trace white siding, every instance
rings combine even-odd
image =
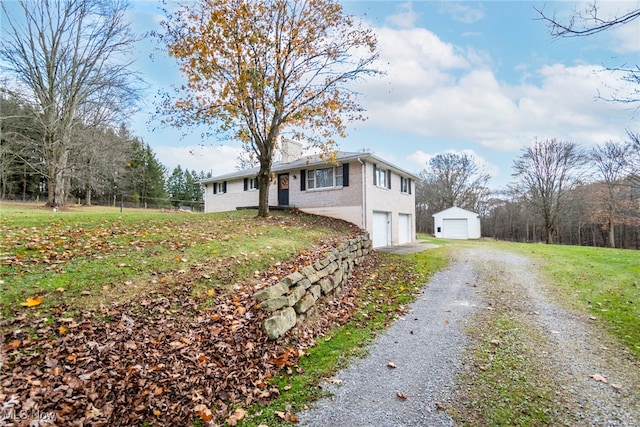
[[[481,228],[479,214],[457,207],[453,207],[437,213],[433,215],[434,221],[434,231],[435,237],[441,238],[460,239],[477,239],[481,237]]]
[[[205,186],[205,193],[204,197],[205,203],[205,212],[221,212],[234,210],[238,207],[257,206],[258,202],[258,190],[254,189],[246,191],[244,189],[244,183],[243,179],[227,181],[226,185],[227,193],[222,193],[218,192],[214,194],[211,182]]]

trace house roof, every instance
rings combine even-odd
[[[417,180],[419,177],[412,173],[404,170],[370,153],[356,152],[345,152],[339,151],[335,160],[340,164],[359,159],[365,161],[370,161],[384,164],[398,174]],[[309,155],[293,161],[285,163],[279,162],[274,163],[271,170],[273,172],[285,172],[285,171],[311,168],[315,166],[328,166],[332,164],[331,161],[324,159],[319,155]],[[249,177],[255,177],[259,171],[259,166],[251,168],[205,179],[200,181],[203,184],[214,182],[224,181]]]
[[[455,206],[448,208],[431,215],[435,217],[436,215],[443,216],[447,214],[464,213],[468,214],[471,216],[479,216],[479,214],[456,206]]]

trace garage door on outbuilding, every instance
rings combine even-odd
[[[435,237],[453,239],[477,239],[481,237],[481,232],[480,219],[478,214],[458,207],[453,207],[437,213],[433,215],[434,219],[434,233]]]
[[[464,218],[454,219],[448,219],[443,219],[442,233],[444,238],[455,239],[468,239],[468,219]]]

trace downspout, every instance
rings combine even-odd
[[[366,215],[366,199],[367,201],[366,192],[366,163],[364,162],[358,157],[357,159],[361,166],[362,174],[361,172],[362,178],[362,219],[363,229],[367,230]]]

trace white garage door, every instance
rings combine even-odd
[[[389,218],[390,214],[386,212],[373,212],[373,234],[372,239],[373,247],[379,247],[386,246],[390,245],[390,223]]]
[[[399,214],[398,240],[398,244],[404,244],[412,242],[411,229],[412,231],[411,215],[405,214]]]
[[[443,219],[443,237],[453,239],[468,239],[468,228],[467,219]]]

